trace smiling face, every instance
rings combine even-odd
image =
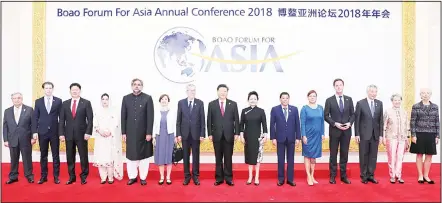
[[[248,100],[249,104],[251,107],[255,107],[257,105],[258,101],[258,99],[256,95],[250,95],[249,99]]]
[[[101,99],[102,108],[103,107],[105,108],[109,106],[109,97],[105,95],[105,97],[104,95]]]
[[[317,96],[316,93],[312,92],[314,93],[310,93],[308,97],[308,100],[310,104],[315,104],[317,100]]]

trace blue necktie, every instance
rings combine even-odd
[[[284,117],[287,122],[288,115],[287,117],[287,108],[284,108]]]
[[[341,113],[342,114],[344,110],[342,98],[342,96],[339,96],[339,109]]]
[[[192,112],[193,106],[192,105],[192,101],[189,101],[189,104],[188,108],[189,106],[189,111]]]

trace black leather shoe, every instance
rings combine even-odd
[[[183,185],[188,185],[190,182],[190,178],[186,178],[185,180],[184,178]]]
[[[169,178],[167,181],[166,179],[166,184],[169,185],[173,184],[172,183],[172,182]]]
[[[105,184],[107,182],[105,181],[101,181],[100,184]]]
[[[60,184],[60,181],[58,177],[54,177],[54,183],[56,184]]]
[[[127,185],[131,185],[137,182],[137,179],[129,179],[129,182],[128,180]]]
[[[223,184],[223,181],[217,181],[213,184],[216,186]]]
[[[226,184],[230,186],[234,186],[234,182],[232,181],[226,181]]]
[[[87,184],[87,180],[86,179],[82,179],[81,181],[81,185],[83,185]]]
[[[361,182],[364,184],[368,184],[368,181],[365,179],[361,179]]]
[[[336,182],[335,177],[330,177],[329,183],[332,184],[336,184]]]
[[[10,180],[6,181],[6,184],[11,184],[19,181],[17,180],[19,179],[8,179]]]
[[[194,178],[193,181],[195,185],[200,185],[200,182],[198,178]]]
[[[285,183],[282,181],[278,181],[277,185],[280,186],[281,186]]]
[[[351,181],[347,178],[341,178],[341,182],[345,183],[346,184],[351,184]]]
[[[378,184],[378,181],[373,177],[369,178],[366,180],[375,184]]]
[[[147,184],[147,181],[145,180],[140,180],[140,184],[143,186]]]
[[[74,183],[77,181],[74,179],[69,179],[66,183],[66,185],[69,185]]]
[[[111,181],[108,180],[108,184],[113,184],[115,182],[113,180]]]
[[[287,185],[288,184],[291,186],[296,186],[296,183],[294,182],[287,181]]]
[[[47,178],[46,177],[42,177],[38,182],[38,184],[42,184],[46,182],[47,182]]]

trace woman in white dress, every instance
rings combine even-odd
[[[123,166],[122,143],[119,112],[109,106],[109,95],[104,93],[101,97],[101,104],[102,108],[95,112],[93,124],[94,124],[94,135],[95,139],[94,154],[94,166],[99,168],[99,172],[101,180],[101,184],[105,184],[107,179],[109,184],[114,183],[114,178],[121,181],[123,177]]]

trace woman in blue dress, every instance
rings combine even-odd
[[[307,175],[307,181],[310,186],[318,183],[314,177],[314,171],[315,167],[316,159],[322,156],[322,142],[324,139],[324,119],[323,106],[316,104],[317,96],[316,91],[312,90],[307,93],[309,104],[302,107],[300,116],[301,124],[302,146],[302,154],[304,158],[305,167]]]

